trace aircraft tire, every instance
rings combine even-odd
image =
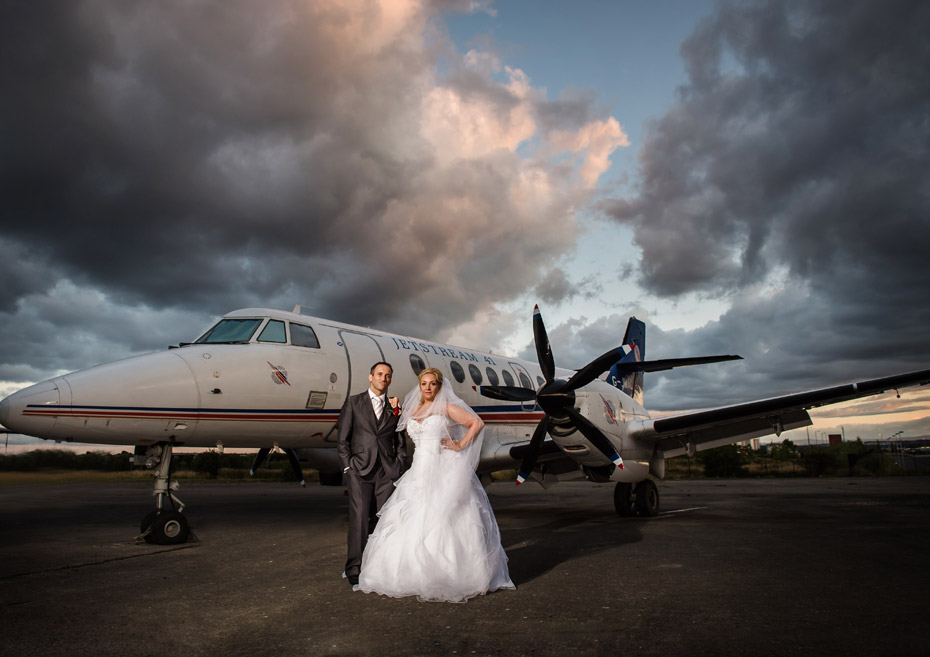
[[[175,511],[163,511],[156,516],[151,525],[149,533],[145,538],[146,542],[162,545],[170,545],[181,544],[187,541],[190,533],[189,523],[182,513]]]
[[[656,484],[651,480],[647,479],[635,485],[635,507],[638,514],[644,517],[653,517],[658,515],[659,511],[659,495]]]
[[[158,514],[158,510],[153,510],[146,514],[140,524],[140,532],[144,534],[149,528]]]
[[[617,514],[624,517],[628,517],[634,515],[633,487],[631,483],[619,482],[615,485],[614,494],[614,503]]]

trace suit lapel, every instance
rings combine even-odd
[[[371,397],[367,389],[361,396],[361,401],[365,406],[367,410],[367,416],[371,419],[373,426],[377,429],[379,421],[374,411],[372,402]]]
[[[370,395],[367,390],[361,396],[363,403],[367,406],[369,415],[373,420],[375,429],[377,430],[381,428],[383,424],[387,421],[387,417],[391,408],[390,404],[387,400],[387,394],[385,394],[385,398],[382,405],[382,414],[380,419],[376,416]]]
[[[388,410],[390,406],[387,400],[387,396],[385,393],[385,399],[382,405],[382,413],[381,418],[377,421],[377,425],[379,429],[381,428],[386,421],[388,414]]]
[[[380,427],[385,418],[384,405],[382,407],[382,415],[380,419],[378,417],[375,413],[371,397],[367,389],[363,396],[363,400],[367,407],[369,417],[371,418],[376,432]]]

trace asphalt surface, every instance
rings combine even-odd
[[[490,594],[462,604],[425,603],[354,593],[341,577],[348,506],[342,489],[291,484],[186,484],[180,489],[196,540],[178,547],[134,543],[139,521],[153,502],[148,484],[33,485],[0,490],[0,655],[175,655],[605,655],[929,655],[927,620],[930,586],[930,477],[659,482],[663,514],[653,519],[619,518],[612,509],[612,488],[588,483],[562,483],[550,489],[495,483],[489,489],[518,590]]]

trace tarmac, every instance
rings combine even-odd
[[[731,655],[930,655],[927,610],[930,599],[930,476],[884,478],[786,479],[659,481],[663,513],[655,518],[621,518],[613,512],[612,487],[584,482],[561,483],[545,491],[537,485],[492,484],[489,489],[517,590],[492,593],[461,604],[428,603],[353,592],[342,576],[348,508],[343,488],[260,483],[183,485],[178,494],[186,504],[195,539],[177,547],[134,542],[140,520],[153,504],[150,484],[36,485],[0,488],[0,656],[249,655],[493,655],[498,656]]]

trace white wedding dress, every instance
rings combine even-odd
[[[413,465],[396,483],[396,489],[380,511],[380,519],[364,550],[359,583],[360,590],[396,597],[415,596],[424,601],[464,602],[470,598],[500,589],[516,589],[508,574],[506,555],[502,547],[499,529],[487,496],[470,463],[460,452],[443,448],[439,443],[449,421],[444,415],[432,415],[421,421],[411,420],[407,423],[407,431],[415,446]]]

